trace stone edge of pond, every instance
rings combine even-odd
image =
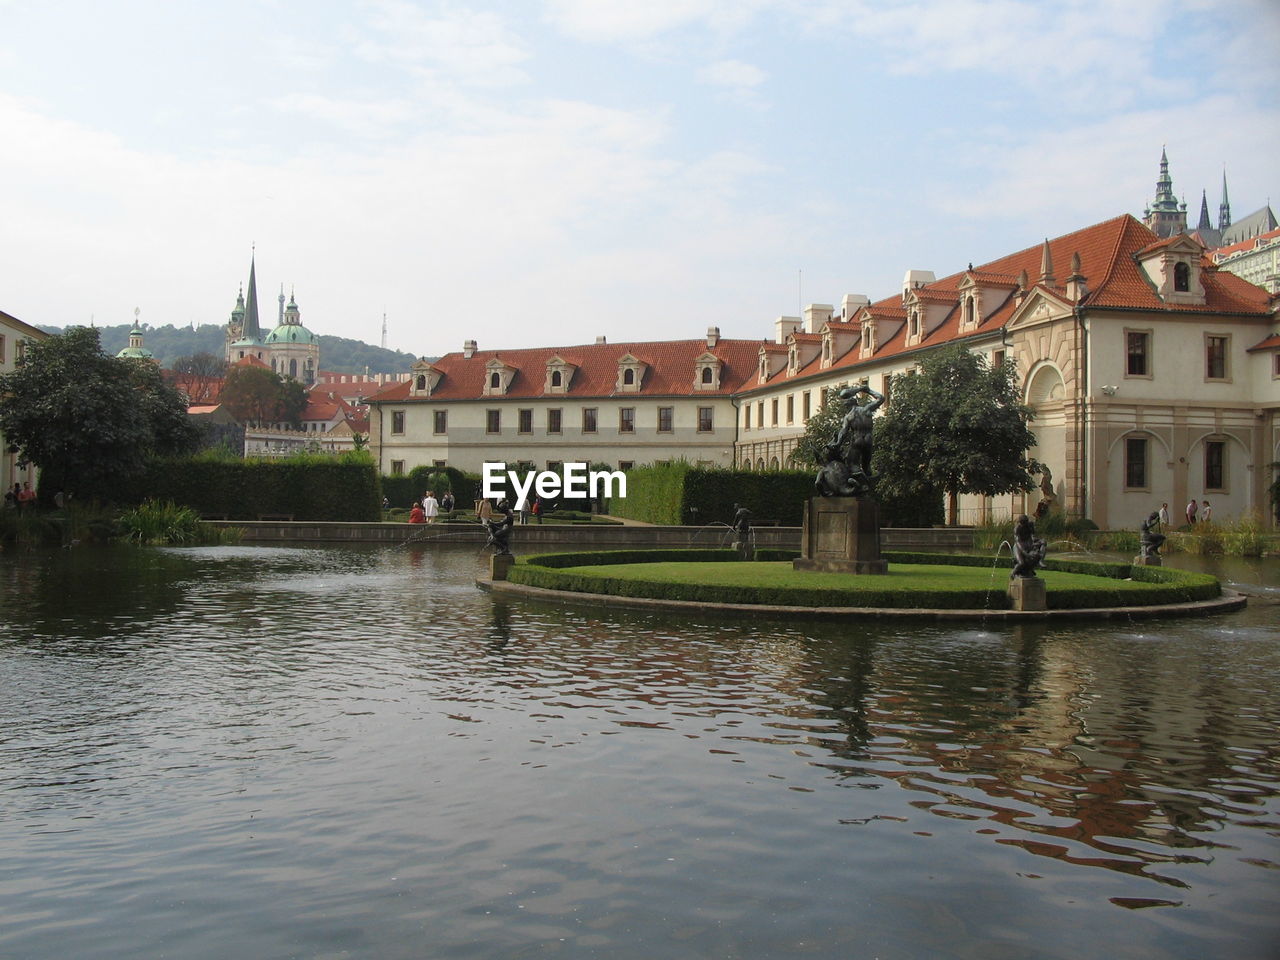
[[[762,615],[781,618],[799,616],[822,619],[846,619],[865,618],[1020,622],[1067,619],[1076,620],[1128,620],[1199,616],[1237,611],[1248,605],[1245,595],[1224,588],[1220,597],[1203,601],[1155,605],[1034,611],[916,608],[820,607],[756,604],[739,604],[633,597],[555,590],[477,577],[475,586],[493,593],[549,601],[635,608],[735,615]]]

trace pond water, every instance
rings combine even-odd
[[[500,600],[473,586],[488,560],[473,547],[438,543],[412,548],[84,549],[0,553],[0,955],[7,958],[224,957],[993,958],[1274,958],[1280,932],[1280,635],[1276,564],[1242,565],[1225,573],[1262,594],[1246,611],[1202,620],[997,627],[700,618]]]

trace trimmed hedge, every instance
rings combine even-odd
[[[393,508],[406,507],[412,502],[421,499],[426,490],[441,485],[435,482],[436,475],[444,475],[454,496],[456,509],[471,510],[482,480],[478,475],[465,473],[453,467],[416,466],[407,474],[381,476],[381,492],[390,502]],[[440,490],[436,490],[438,500]]]
[[[367,522],[381,520],[380,494],[377,474],[372,462],[348,462],[327,458],[221,460],[193,458],[156,460],[149,464],[133,485],[116,490],[118,503],[136,505],[150,498],[190,507],[204,516],[220,516],[235,520],[256,520],[265,515],[291,515],[295,520]]]
[[[532,556],[519,561],[508,574],[512,581],[526,585],[566,591],[675,600],[795,606],[900,607],[962,609],[1006,609],[1009,605],[1003,577],[984,590],[970,586],[905,588],[901,582],[880,581],[877,577],[862,577],[845,585],[812,587],[714,584],[684,580],[642,580],[575,573],[564,568],[659,562],[736,562],[737,554],[730,550],[689,550],[675,549],[578,552]],[[1049,609],[1104,608],[1190,602],[1212,599],[1221,594],[1220,584],[1212,575],[1162,568],[1063,560],[1050,562],[1045,568],[1071,575],[1099,578],[1100,583],[1058,582],[1048,592]],[[884,555],[892,563],[913,566],[959,566],[996,569],[987,557],[891,552]],[[785,561],[799,555],[797,551],[761,550],[756,553],[757,560]],[[1001,563],[1008,570],[1012,563]]]

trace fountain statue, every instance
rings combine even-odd
[[[1153,566],[1160,565],[1162,558],[1160,552],[1160,548],[1167,538],[1164,534],[1158,532],[1160,521],[1158,512],[1153,512],[1141,523],[1140,550],[1138,561],[1144,564]]]
[[[885,397],[865,384],[842,388],[836,396],[849,405],[834,438],[824,449],[825,464],[819,472],[815,486],[821,496],[852,496],[861,498],[870,495],[874,478],[871,472],[873,425],[873,415],[884,403]],[[863,393],[872,399],[864,403],[859,398]]]
[[[1036,537],[1034,522],[1024,513],[1018,519],[1015,525],[1013,550],[1014,566],[1009,579],[1020,578],[1036,578],[1036,567],[1042,566],[1047,550],[1046,540]]]
[[[511,533],[515,520],[514,512],[507,500],[503,499],[498,504],[496,509],[501,515],[501,519],[483,518],[482,522],[489,531],[485,546],[494,546],[494,556],[512,556],[509,543]]]

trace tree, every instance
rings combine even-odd
[[[179,357],[173,362],[172,369],[176,386],[187,395],[191,404],[205,404],[213,402],[217,395],[219,386],[226,375],[227,363],[222,357],[210,352],[200,352],[192,355]]]
[[[811,467],[821,467],[825,465],[824,449],[836,436],[847,408],[847,403],[838,399],[839,392],[846,384],[842,383],[829,388],[827,392],[828,400],[807,422],[805,432],[790,455],[789,460],[798,466]]]
[[[17,449],[19,458],[35,464],[42,471],[42,483],[86,499],[100,496],[108,499],[120,481],[139,474],[149,456],[190,452],[198,441],[199,431],[187,418],[185,400],[162,379],[158,366],[149,361],[108,356],[101,351],[97,329],[78,327],[40,341],[30,341],[14,372],[0,377],[0,430]]]
[[[890,394],[892,399],[877,423],[873,471],[878,475],[878,488],[898,497],[923,495],[932,490],[944,490],[948,498],[948,523],[956,524],[958,493],[992,496],[1032,488],[1037,466],[1026,453],[1037,442],[1028,425],[1035,413],[1020,401],[1013,366],[1007,363],[991,368],[985,358],[957,345],[923,357],[918,375],[893,377]]]
[[[307,403],[306,389],[297,381],[286,379],[262,366],[232,366],[227,374],[221,394],[221,402],[239,421],[265,423],[279,421],[299,425]]]

